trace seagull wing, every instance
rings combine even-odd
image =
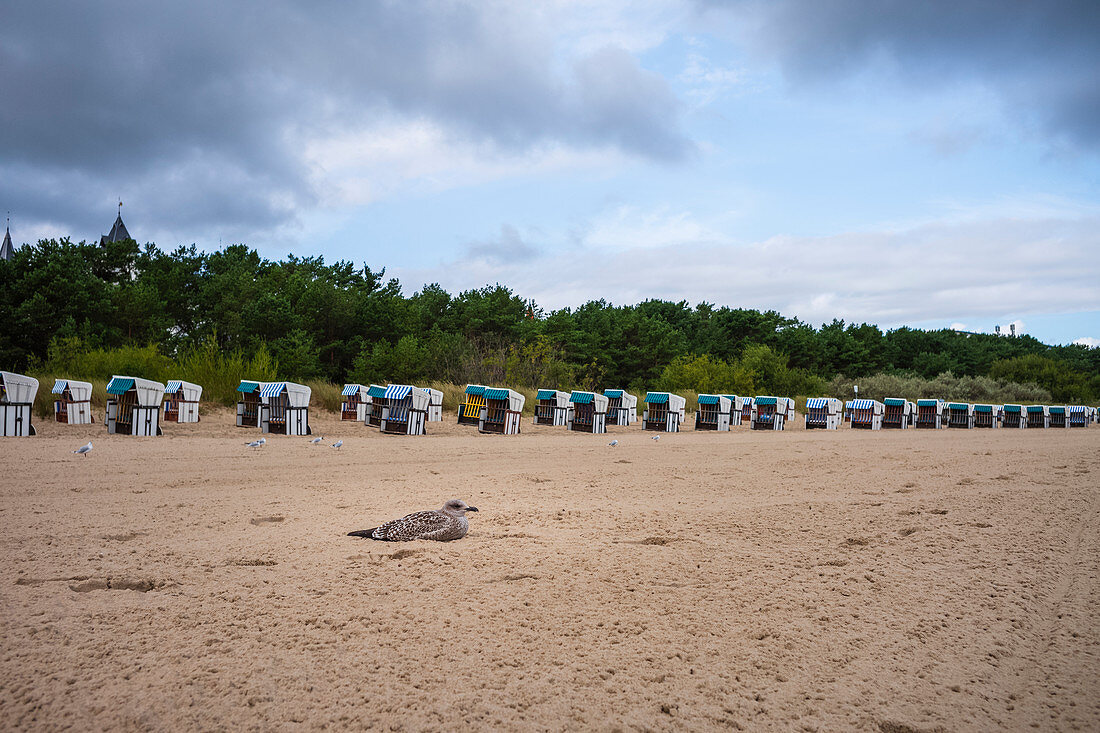
[[[451,529],[455,520],[438,511],[429,510],[414,513],[401,518],[383,524],[376,528],[348,533],[351,536],[358,536],[381,541],[404,541],[425,538],[435,533]]]

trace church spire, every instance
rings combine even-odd
[[[122,220],[121,215],[122,202],[119,198],[118,207],[118,214],[115,222],[109,234],[101,237],[101,245],[132,239]]]
[[[10,235],[10,211],[6,223],[5,235],[2,244],[0,244],[0,260],[10,261],[14,255],[14,249]]]

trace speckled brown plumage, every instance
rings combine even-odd
[[[440,541],[449,541],[459,539],[467,534],[469,527],[465,514],[469,511],[479,511],[476,507],[469,506],[463,501],[455,499],[446,502],[440,510],[419,511],[385,523],[375,528],[352,532],[348,535],[383,541],[407,541],[421,539]]]

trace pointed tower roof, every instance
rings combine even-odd
[[[101,237],[101,245],[108,243],[112,243],[130,239],[132,239],[121,217],[122,203],[120,199],[118,206],[119,206],[119,212],[115,222],[108,234]]]
[[[0,244],[0,260],[10,261],[14,255],[14,249],[10,235],[10,223],[6,227],[5,235],[2,244]]]
[[[105,235],[101,238],[101,244],[117,242],[129,239],[132,239],[121,218],[121,214],[119,214],[109,234]]]

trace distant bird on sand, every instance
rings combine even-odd
[[[85,445],[77,449],[72,451],[75,454],[81,454],[87,457],[87,455],[93,448],[92,442],[90,442]]]
[[[266,438],[261,437],[258,441],[257,441],[259,445],[263,445],[267,443]]]
[[[341,448],[343,444],[343,439],[339,440],[330,447],[332,447],[337,449]]]
[[[421,511],[385,523],[375,528],[352,532],[347,535],[383,541],[406,541],[420,539],[447,541],[459,539],[466,535],[469,527],[465,513],[479,511],[476,507],[469,506],[461,500],[453,499],[446,502],[440,510]]]
[[[607,444],[610,446],[617,446],[618,444],[618,440],[616,439]]]
[[[247,447],[253,448],[257,448],[261,447],[262,443],[259,441],[254,441],[247,443]]]
[[[658,435],[652,437],[652,440],[657,441],[661,440],[660,439],[660,436]]]
[[[318,437],[313,438],[310,442],[312,444],[317,444],[323,441],[324,440],[324,436],[323,435]]]

